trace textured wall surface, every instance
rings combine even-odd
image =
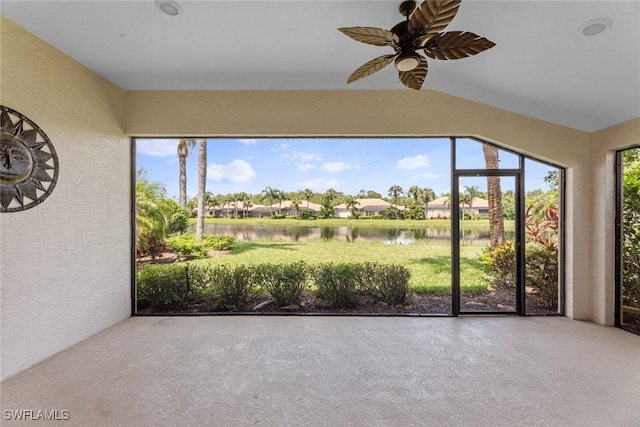
[[[130,313],[130,143],[122,128],[124,92],[2,16],[1,25],[1,103],[27,116],[43,129],[50,138],[59,156],[60,170],[58,182],[53,192],[40,206],[22,212],[0,214],[1,356],[0,374],[6,378],[128,317]]]

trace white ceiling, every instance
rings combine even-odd
[[[404,89],[392,65],[371,76],[348,85],[345,81],[351,72],[368,60],[393,51],[390,47],[377,47],[356,42],[337,31],[338,27],[371,26],[389,29],[404,18],[398,12],[399,1],[331,0],[317,1],[297,0],[281,1],[259,0],[208,1],[178,0],[183,13],[173,17],[160,13],[153,0],[107,1],[42,1],[2,0],[1,13],[124,89],[130,90],[343,89]],[[474,57],[453,61],[429,60],[429,72],[422,89],[432,89],[585,131],[594,131],[640,116],[640,1],[497,1],[463,0],[457,15],[447,29],[472,31],[495,42],[495,47]],[[609,31],[593,37],[584,36],[577,30],[585,21],[603,17],[611,19],[614,23]]]

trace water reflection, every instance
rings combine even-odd
[[[205,224],[205,233],[216,235],[232,235],[236,241],[287,241],[304,242],[318,240],[328,241],[332,240],[350,242],[380,241],[389,244],[408,244],[428,240],[438,240],[447,241],[451,239],[451,231],[449,227],[376,227],[348,226],[332,227],[328,226],[320,227],[235,225]],[[480,241],[489,240],[489,229],[467,229],[461,228],[460,235],[462,240]],[[506,232],[505,237],[509,240],[513,240],[514,232]]]

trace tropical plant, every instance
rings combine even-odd
[[[407,195],[412,198],[413,198],[415,203],[418,204],[422,198],[423,194],[423,190],[419,187],[415,185],[412,185],[407,192]]]
[[[478,187],[474,186],[465,186],[463,191],[459,196],[462,207],[463,213],[465,213],[464,206],[468,206],[469,210],[473,207],[474,200],[478,197],[479,191]],[[467,215],[462,216],[466,219]],[[471,217],[471,215],[468,216]]]
[[[302,196],[307,203],[307,210],[309,207],[309,203],[311,198],[313,198],[314,194],[312,190],[308,188],[305,188],[302,192]]]
[[[625,306],[640,308],[640,149],[636,148],[623,151],[623,201],[622,224],[623,239],[622,258],[622,299]]]
[[[422,194],[424,203],[425,219],[428,219],[428,204],[432,201],[436,199],[436,195],[433,189],[427,187],[422,190]]]
[[[356,205],[357,207],[360,203],[355,197],[351,196],[346,196],[345,201],[345,205],[347,209],[351,212],[351,216],[355,218],[359,217],[359,210],[358,212]]]
[[[398,185],[393,185],[389,188],[388,193],[389,197],[391,198],[394,205],[397,204],[398,199],[403,193],[403,188]]]
[[[168,226],[169,222],[166,213],[160,208],[166,192],[164,185],[158,182],[150,182],[146,180],[147,171],[144,168],[137,171],[136,188],[136,203],[135,207],[136,221],[136,249],[138,256],[149,255],[155,257],[162,249],[164,244],[164,240],[168,232]]]
[[[272,206],[279,197],[280,190],[275,189],[269,186],[262,190],[261,195],[261,201],[267,201],[269,206]]]
[[[301,201],[298,197],[299,196],[294,196],[292,197],[291,198],[291,206],[296,212],[296,216],[297,216],[299,208],[302,202]]]

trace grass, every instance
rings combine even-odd
[[[212,263],[230,265],[265,263],[289,263],[302,260],[308,264],[350,262],[364,262],[371,261],[403,265],[411,271],[410,290],[414,292],[427,293],[451,292],[451,249],[449,244],[440,242],[419,243],[406,245],[390,245],[379,242],[351,242],[329,241],[293,242],[246,241],[234,243],[231,253],[220,257],[194,261],[196,263]],[[481,291],[487,288],[488,283],[485,279],[478,259],[483,249],[482,245],[462,245],[461,250],[461,290],[469,292]]]
[[[245,218],[241,219],[229,218],[206,218],[204,223],[211,224],[240,225],[255,226],[285,226],[308,227],[332,227],[351,226],[381,228],[399,227],[408,228],[433,227],[438,228],[450,228],[450,220],[439,219],[421,220],[393,220],[364,218],[360,219],[339,218],[308,220],[299,220],[294,218],[274,219],[268,217],[262,218]],[[477,220],[465,220],[460,222],[461,228],[466,229],[489,229],[489,219],[479,219]],[[514,221],[505,221],[505,231],[511,231],[515,230]],[[195,224],[195,219],[191,218],[190,222]]]

